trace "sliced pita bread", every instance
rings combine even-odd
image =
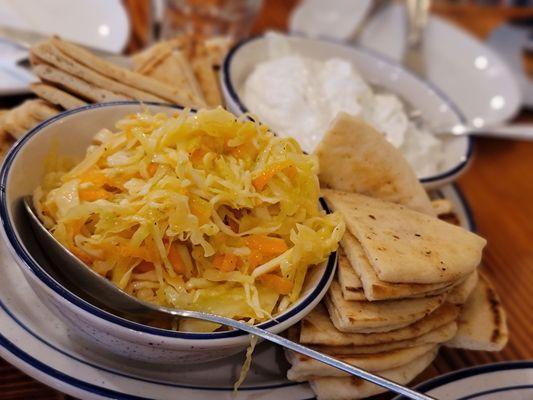
[[[438,294],[450,288],[453,284],[449,282],[434,284],[389,283],[380,280],[368,260],[361,245],[355,237],[348,231],[346,231],[341,241],[343,248],[349,261],[349,265],[360,278],[364,291],[364,297],[370,301],[407,298]]]
[[[327,378],[320,378],[309,382],[312,389],[319,400],[351,400],[367,398],[367,397],[386,392],[386,389],[380,387],[373,384],[354,377],[329,377]],[[379,375],[393,381],[403,385],[407,384],[426,369],[436,357],[438,349],[436,348],[418,358],[404,365],[384,371],[380,371]]]
[[[403,328],[389,332],[368,334],[360,333],[348,333],[342,332],[335,328],[324,305],[320,304],[300,322],[299,342],[303,344],[314,345],[343,346],[365,346],[381,344],[412,339],[419,337],[437,328],[454,321],[459,316],[459,307],[445,303],[427,316],[412,324]]]
[[[386,332],[401,328],[414,323],[432,312],[440,306],[445,300],[446,295],[440,295],[428,297],[409,299],[376,302],[360,301],[347,301],[343,298],[341,289],[337,282],[333,281],[331,286],[326,296],[325,302],[332,321],[336,328],[343,332],[363,333],[378,332]]]
[[[47,82],[51,82],[64,88],[77,96],[92,102],[103,102],[127,100],[128,98],[122,95],[117,94],[105,89],[94,86],[75,76],[47,64],[34,64],[33,71],[37,76]]]
[[[109,78],[83,65],[64,54],[48,42],[44,42],[32,47],[30,53],[30,60],[33,65],[44,62],[85,82],[93,86],[104,89],[127,98],[143,101],[165,102],[165,99],[137,89],[124,84]]]
[[[320,164],[319,179],[322,186],[337,190],[364,194],[369,196],[404,205],[409,208],[431,215],[436,215],[429,198],[412,169],[399,150],[387,141],[384,135],[377,131],[370,125],[360,118],[341,112],[337,116],[315,151]]]
[[[52,104],[59,106],[66,110],[83,106],[87,104],[86,102],[56,87],[42,82],[33,83],[29,86],[33,93]]]
[[[206,103],[208,107],[215,107],[223,104],[222,96],[220,90],[218,78],[215,70],[214,70],[212,61],[209,56],[205,51],[200,51],[191,62],[196,78],[203,93]]]
[[[467,300],[477,285],[479,277],[476,269],[469,275],[459,284],[453,287],[448,294],[446,301],[453,304],[460,305],[464,304]]]
[[[2,128],[7,132],[17,139],[25,135],[27,131],[37,125],[41,120],[36,118],[29,109],[36,100],[27,100],[13,109],[12,109],[3,116],[2,117]]]
[[[362,246],[369,261],[380,280],[395,283],[415,283],[424,284],[453,282],[469,274],[479,265],[486,240],[477,235],[462,228],[442,221],[437,218],[420,213],[399,205],[357,194],[323,189],[322,193],[332,208],[343,215],[348,231],[353,234]]]
[[[2,130],[10,134],[13,138],[17,139],[23,135],[27,131],[24,127],[17,122],[16,113],[15,115],[16,107],[3,115],[0,121]]]
[[[445,345],[447,346],[472,350],[499,351],[503,349],[507,343],[509,334],[506,319],[506,315],[498,296],[484,276],[480,276],[476,287],[464,305],[458,321],[458,331],[455,337]]]
[[[189,97],[193,99],[195,104],[200,107],[205,105],[205,101],[202,92],[189,63],[182,52],[177,50],[171,52],[155,66],[150,70],[142,73],[167,84],[173,87],[180,88]]]
[[[204,42],[206,50],[210,57],[212,62],[215,67],[220,67],[222,64],[224,58],[230,49],[233,41],[230,37],[224,36],[220,36],[216,37],[210,38]]]
[[[368,354],[372,354],[413,347],[430,344],[440,344],[451,340],[457,332],[457,323],[454,321],[446,324],[416,338],[380,344],[364,346],[313,346],[313,349],[324,353],[340,355]]]
[[[343,250],[339,247],[338,254],[339,256],[337,274],[337,278],[342,290],[343,296],[346,300],[354,301],[366,300],[363,290],[361,281],[351,266]]]
[[[36,120],[40,122],[52,117],[60,112],[59,110],[51,105],[51,104],[41,99],[35,99],[28,103],[27,107],[29,112]]]
[[[86,50],[69,42],[64,41],[56,37],[50,39],[50,43],[64,54],[81,64],[104,76],[108,77],[116,81],[121,82],[129,86],[171,102],[185,106],[196,106],[193,99],[188,97],[178,88],[173,88],[156,80],[131,71],[108,62],[98,57]]]
[[[155,45],[150,48],[150,57],[146,58],[143,63],[136,67],[135,71],[141,74],[146,75],[148,74],[172,52],[172,47],[166,42],[162,42]]]
[[[430,344],[420,346],[380,353],[361,355],[350,355],[346,356],[342,355],[330,354],[331,356],[347,363],[353,365],[371,372],[392,369],[406,364],[423,355],[433,349],[435,345]],[[292,367],[287,371],[287,378],[292,381],[304,381],[318,377],[339,377],[350,376],[349,374],[333,367],[327,366],[319,361],[310,358],[290,351],[286,351],[286,357]]]
[[[436,215],[440,216],[441,215],[450,214],[453,210],[453,205],[450,200],[449,200],[445,198],[441,198],[443,199],[433,199],[431,202],[432,205]]]

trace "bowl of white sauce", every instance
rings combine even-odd
[[[426,188],[435,188],[455,180],[465,169],[471,157],[472,141],[467,137],[436,136],[432,132],[432,127],[454,126],[466,121],[457,107],[437,88],[406,70],[400,65],[368,49],[340,44],[335,42],[274,33],[269,33],[238,43],[226,56],[221,73],[222,88],[228,109],[237,115],[249,113],[268,125],[279,136],[292,136],[298,140],[304,151],[312,153],[338,112],[343,111],[363,118],[386,136],[387,140],[402,152]]]

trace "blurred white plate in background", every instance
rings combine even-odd
[[[472,124],[479,126],[497,124],[512,118],[518,111],[521,105],[521,94],[514,76],[508,67],[496,53],[487,46],[469,34],[439,17],[432,15],[429,20],[425,43],[426,47],[427,79],[439,87],[463,112]],[[397,3],[384,8],[371,20],[367,22],[359,38],[359,43],[383,54],[397,61],[401,61],[405,42],[405,8]],[[290,18],[290,32],[306,32],[306,23],[300,18]],[[342,39],[342,36],[328,34],[327,24],[314,27],[317,31],[321,29],[322,36]],[[314,14],[320,14],[319,6],[325,13],[330,3],[315,4]],[[353,21],[354,15],[344,14],[343,18],[347,21]],[[309,0],[304,3],[319,3],[315,1]]]
[[[6,26],[37,31],[46,34],[58,34],[64,38],[72,41],[111,52],[120,53],[126,45],[130,32],[130,27],[127,13],[121,0],[0,0],[0,26]],[[0,95],[8,95],[24,93],[28,91],[27,87],[33,78],[31,73],[24,69],[16,66],[16,61],[25,56],[25,51],[2,40],[0,46]]]

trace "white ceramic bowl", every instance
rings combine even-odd
[[[322,60],[336,57],[351,61],[370,84],[378,85],[398,95],[415,108],[421,111],[425,120],[430,121],[432,126],[451,126],[466,122],[458,108],[437,88],[406,70],[400,65],[368,49],[348,46],[331,41],[312,39],[292,35],[287,37],[292,48],[305,57]],[[242,99],[245,81],[256,65],[268,58],[268,42],[262,35],[239,43],[229,52],[224,61],[221,77],[222,90],[228,109],[238,115],[249,111]],[[427,189],[439,187],[454,180],[465,170],[472,153],[472,140],[468,137],[451,137],[444,140],[445,162],[438,174],[424,177],[420,179]]]
[[[80,335],[107,351],[138,360],[149,362],[184,364],[210,361],[234,354],[246,348],[249,342],[249,336],[239,331],[211,333],[184,333],[150,327],[116,316],[86,301],[65,283],[65,279],[56,273],[49,272],[52,264],[35,240],[21,205],[21,198],[31,193],[39,185],[44,173],[44,160],[50,152],[52,146],[57,145],[57,154],[70,156],[76,159],[81,159],[94,134],[102,128],[113,128],[116,121],[125,115],[141,111],[141,105],[136,102],[119,102],[92,105],[68,111],[42,123],[32,130],[16,144],[7,156],[0,175],[0,214],[2,221],[2,232],[11,252],[32,288],[48,307]],[[334,275],[336,256],[333,252],[327,261],[319,266],[312,268],[299,301],[277,317],[259,325],[278,334],[300,320],[322,299]],[[166,105],[143,103],[150,111],[172,113],[177,108]]]

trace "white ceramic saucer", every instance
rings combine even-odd
[[[432,15],[427,26],[425,43],[426,49],[427,79],[440,88],[461,110],[470,122],[479,127],[503,122],[513,117],[517,112],[521,104],[521,93],[511,70],[493,50],[464,31],[439,17]],[[359,38],[359,43],[385,55],[397,61],[401,61],[405,42],[405,9],[401,4],[394,3],[384,8],[366,24]],[[302,20],[293,18],[290,27],[290,32],[301,32],[306,30]],[[327,2],[322,2],[322,8],[326,11],[329,6]],[[335,39],[342,40],[347,38],[336,35]],[[326,38],[328,30],[323,30]],[[349,14],[345,18],[352,18]]]
[[[418,390],[441,400],[533,400],[533,361],[519,361],[517,362],[504,362],[473,367],[452,372],[429,380],[417,386]],[[405,400],[405,397],[398,397],[393,400]]]
[[[127,13],[121,1],[115,0],[0,0],[0,25],[22,29],[29,29],[46,34],[58,34],[68,40],[111,52],[121,53],[129,37],[130,27]],[[28,84],[34,79],[32,74],[26,70],[16,66],[16,62],[27,54],[16,46],[2,41],[0,45],[0,96],[18,94],[27,92]]]
[[[259,345],[255,351],[251,371],[237,396],[233,397],[232,386],[238,375],[243,359],[243,354],[212,363],[177,367],[173,370],[166,366],[138,363],[108,354],[82,341],[70,331],[60,321],[41,301],[30,288],[17,265],[12,259],[4,243],[0,241],[0,267],[2,274],[0,281],[0,356],[21,370],[45,384],[80,399],[173,399],[204,400],[208,399],[225,400],[252,400],[307,399],[315,397],[307,384],[290,382],[284,377],[288,366],[281,350],[275,346],[265,343]],[[461,224],[468,229],[474,228],[469,209],[459,192],[451,185],[440,189],[433,197],[447,197],[452,203]]]

